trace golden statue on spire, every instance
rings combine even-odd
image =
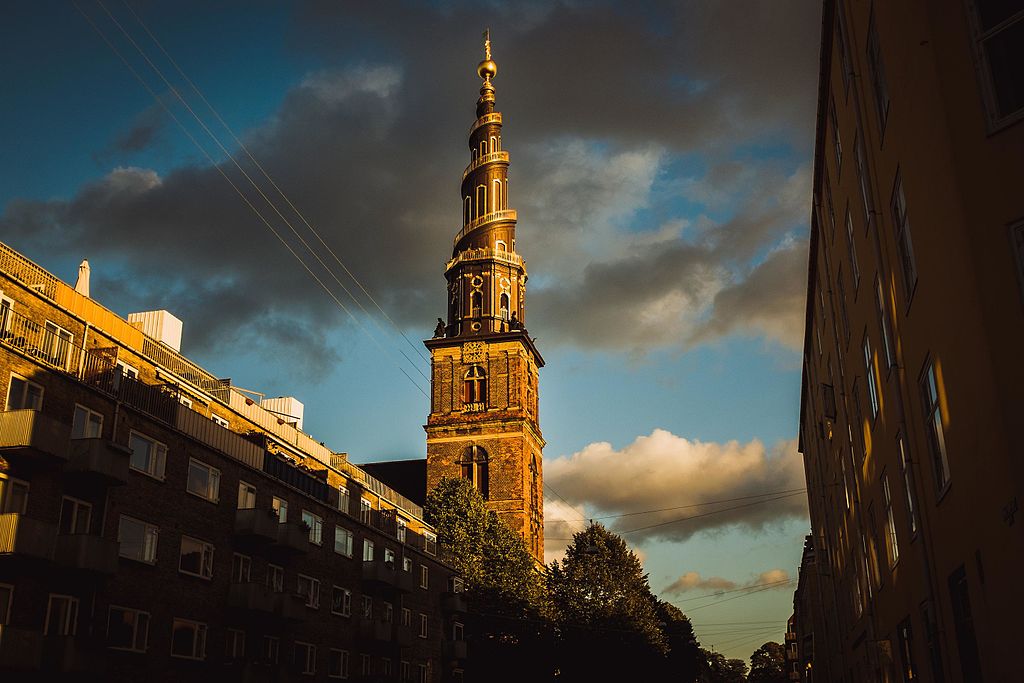
[[[491,45],[489,32],[489,28],[483,32],[484,44],[484,60],[479,63],[477,71],[478,75],[487,82],[492,78],[496,76],[497,70],[497,64],[491,59]]]

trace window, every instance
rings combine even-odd
[[[478,365],[473,365],[466,373],[464,377],[464,381],[463,402],[468,404],[475,403],[482,403],[486,402],[486,374],[483,368]]]
[[[206,656],[206,642],[207,628],[206,624],[185,619],[174,618],[172,624],[171,649],[171,656],[190,659],[203,660]]]
[[[972,611],[970,602],[969,587],[965,569],[962,565],[949,576],[948,582],[953,613],[953,617],[961,667],[964,681],[982,681],[983,679]]]
[[[844,339],[848,342],[850,337],[850,328],[844,282],[842,271],[840,267],[837,277],[838,299],[840,310],[840,317]]]
[[[12,374],[10,378],[9,390],[7,400],[7,410],[18,410],[22,409],[41,410],[43,395],[44,391],[42,386],[17,375]]]
[[[893,368],[896,364],[892,340],[890,321],[886,305],[886,301],[882,286],[881,279],[876,277],[876,286],[875,296],[877,312],[879,317],[879,326],[882,334],[883,348],[885,354],[886,370]]]
[[[873,12],[869,20],[867,43],[867,60],[874,96],[880,131],[884,132],[890,101],[885,76],[881,52],[880,41]]]
[[[274,495],[272,502],[272,508],[277,514],[279,523],[286,523],[288,507],[287,501]]]
[[[837,49],[839,53],[841,67],[841,71],[844,87],[844,93],[848,93],[849,90],[850,78],[853,74],[851,59],[848,47],[849,44],[846,35],[846,28],[843,13],[842,3],[836,3],[836,14],[837,20],[836,33]]]
[[[403,557],[403,571],[407,572],[411,572],[413,567],[413,562],[411,558],[407,557]]]
[[[411,627],[411,609],[402,607],[401,612],[401,625],[404,627]]]
[[[887,556],[889,567],[892,568],[898,562],[899,556],[898,542],[896,531],[895,521],[892,506],[892,501],[887,474],[882,474],[882,485],[883,499],[886,518],[886,528],[885,532]]]
[[[395,562],[396,556],[394,550],[385,547],[384,552],[384,561],[385,565],[392,569],[396,568],[395,567]]]
[[[188,472],[186,488],[188,492],[215,503],[219,500],[220,471],[200,461],[190,458]]]
[[[181,542],[179,564],[179,572],[207,579],[212,579],[214,546],[198,539],[182,535]]]
[[[256,487],[244,481],[240,481],[238,489],[238,498],[237,505],[238,509],[254,509],[256,506]]]
[[[470,293],[470,316],[468,317],[475,318],[480,317],[482,305],[482,293],[478,290],[477,290]]]
[[[1019,3],[996,0],[974,0],[974,36],[977,60],[989,115],[990,125],[994,127],[1019,119],[1024,107],[1024,72],[1020,67],[1023,58],[1022,47],[1024,43],[1024,12]]]
[[[856,163],[860,190],[865,218],[865,226],[867,230],[873,226],[873,205],[872,196],[869,184],[870,180],[869,178],[866,159],[864,151],[862,138],[859,135],[855,142]]]
[[[906,202],[900,173],[897,174],[892,195],[891,206],[897,248],[905,296],[908,303],[912,296],[917,280],[917,273]]]
[[[10,609],[13,596],[13,586],[8,584],[0,584],[0,626],[5,625],[9,623]]]
[[[156,559],[158,534],[159,530],[157,526],[149,524],[131,517],[121,515],[119,521],[118,536],[120,556],[129,559],[155,565]]]
[[[420,587],[424,589],[428,588],[429,572],[429,568],[425,565],[421,565],[420,570]]]
[[[851,271],[853,278],[853,286],[855,290],[859,287],[860,273],[857,257],[851,213],[847,207],[846,216],[846,223],[848,254],[851,265]]]
[[[248,583],[250,580],[251,566],[251,557],[237,553],[233,553],[232,558],[232,566],[231,581],[234,583]]]
[[[350,513],[350,497],[348,489],[342,486],[343,487],[339,487],[338,510],[348,514]]]
[[[509,320],[510,312],[510,299],[508,293],[502,293],[500,296],[500,304],[499,308],[500,312],[500,316],[502,320],[507,322]]]
[[[465,591],[465,585],[463,577],[453,576],[450,580],[449,588],[452,593],[459,594]]]
[[[269,563],[267,574],[267,585],[274,593],[281,593],[284,589],[284,571],[283,567]]]
[[[161,480],[164,478],[164,472],[167,449],[166,445],[156,441],[138,432],[132,431],[129,438],[129,447],[132,452],[130,459],[130,467],[135,470]]]
[[[420,617],[419,638],[427,638],[428,630],[428,615],[420,613]]]
[[[322,545],[322,536],[323,522],[322,518],[308,511],[303,510],[301,516],[302,522],[307,526],[309,541],[316,545]]]
[[[372,562],[374,559],[374,543],[368,539],[364,539],[363,544],[363,562]]]
[[[910,618],[908,617],[897,626],[897,637],[899,653],[901,675],[903,683],[916,683],[920,681],[914,661],[913,654],[913,641],[911,623]]]
[[[876,367],[874,353],[870,342],[870,338],[866,333],[863,343],[863,351],[869,398],[871,409],[871,417],[873,422],[876,419],[879,411],[879,399],[876,372]]]
[[[476,192],[476,217],[486,214],[487,192],[487,188],[483,185],[478,185]]]
[[[148,630],[150,615],[146,612],[112,605],[109,609],[107,629],[107,646],[113,649],[129,650],[139,652],[145,652],[148,644]]]
[[[409,661],[400,661],[400,680],[403,683],[411,683],[411,667]]]
[[[13,300],[8,297],[4,296],[0,292],[0,338],[4,339],[8,338],[11,324],[13,317],[13,310],[14,304]]]
[[[424,550],[427,554],[436,555],[437,537],[435,533],[428,531],[424,531]]]
[[[474,445],[466,448],[462,455],[461,470],[462,477],[472,483],[486,500],[489,496],[489,455],[482,447]]]
[[[408,522],[400,516],[397,520],[396,536],[399,542],[404,543],[406,542],[407,534]]]
[[[73,334],[50,321],[46,321],[44,328],[43,345],[42,349],[45,359],[54,365],[65,369],[68,367],[73,340]]]
[[[192,408],[193,404],[192,399],[188,397],[183,395],[178,395],[178,402],[187,408]]]
[[[830,120],[832,131],[834,157],[837,177],[841,177],[842,159],[842,147],[839,127],[834,98],[830,102]]]
[[[363,595],[361,599],[361,615],[363,619],[368,620],[372,619],[372,597],[368,595]]]
[[[360,498],[360,521],[366,524],[370,524],[373,506],[371,501],[365,498]]]
[[[418,667],[418,683],[429,683],[429,666],[425,664],[419,664]]]
[[[308,608],[319,609],[320,589],[320,581],[311,577],[305,575],[299,574],[297,578],[297,594],[304,598],[304,603]]]
[[[389,623],[389,624],[393,622],[393,604],[389,602],[384,602],[382,610],[381,621],[384,623]]]
[[[335,552],[351,558],[353,554],[353,545],[354,537],[352,532],[340,526],[335,526],[335,535],[334,548]]]
[[[371,675],[371,662],[370,655],[366,654],[360,654],[361,668],[361,674],[363,677],[367,677]]]
[[[923,375],[921,384],[923,399],[923,408],[926,424],[926,428],[938,490],[942,491],[950,481],[950,474],[944,437],[944,429],[938,381],[934,362],[930,360],[927,364]]]
[[[343,616],[351,616],[351,590],[337,586],[333,586],[332,593],[331,612],[336,615]]]
[[[381,675],[386,678],[390,677],[392,673],[392,660],[388,658],[382,658],[381,663]]]
[[[464,640],[464,625],[459,622],[453,622],[452,627],[452,640],[458,641]]]
[[[48,603],[46,621],[44,627],[44,635],[51,636],[72,636],[76,635],[79,600],[73,596],[50,594]]]
[[[912,475],[910,468],[910,460],[907,453],[905,439],[901,431],[897,436],[897,445],[899,454],[900,470],[904,485],[904,493],[906,500],[907,515],[911,536],[916,535],[918,526],[914,497]]]
[[[272,636],[264,636],[262,652],[262,660],[266,663],[273,664],[277,664],[279,660],[279,638]]]
[[[225,654],[227,659],[232,660],[244,660],[245,656],[245,631],[230,628],[226,630],[225,645]]]
[[[216,414],[211,413],[211,420],[216,424],[220,426],[225,428],[229,428],[230,424],[228,420]]]
[[[100,438],[102,433],[102,428],[104,416],[81,405],[76,404],[73,418],[73,422],[71,436],[72,439],[88,438]]]
[[[90,503],[65,495],[62,500],[58,530],[60,534],[88,534],[90,525],[92,508]]]
[[[344,679],[349,677],[349,652],[344,650],[336,649],[329,650],[328,669],[328,678],[339,678]]]

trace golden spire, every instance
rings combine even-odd
[[[491,81],[496,75],[498,69],[497,64],[491,59],[491,49],[489,28],[483,32],[484,42],[484,60],[480,62],[477,68],[477,72],[480,78],[484,81],[480,91],[480,98],[477,103],[478,117],[493,111],[495,89]]]

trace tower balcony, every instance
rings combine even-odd
[[[478,118],[471,127],[469,131],[469,137],[480,127],[489,124],[495,124],[502,125],[502,116],[500,112],[493,112]]]
[[[492,260],[523,268],[525,268],[525,263],[523,258],[519,255],[513,252],[488,248],[464,250],[447,262],[445,270],[446,273],[456,266],[462,263]]]
[[[480,167],[493,162],[503,162],[507,164],[509,161],[509,153],[506,151],[498,151],[479,156],[470,163],[465,170],[462,177],[463,181],[473,171]]]
[[[513,209],[506,209],[485,214],[466,224],[456,237],[453,243],[457,244],[463,238],[474,230],[491,222],[504,221],[517,221],[517,211]]]

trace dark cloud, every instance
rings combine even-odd
[[[498,62],[498,106],[506,115],[505,143],[512,155],[510,204],[520,209],[519,247],[531,266],[530,327],[543,341],[632,350],[701,341],[738,331],[796,343],[788,330],[802,278],[779,251],[757,266],[758,256],[804,222],[807,173],[762,160],[736,161],[736,149],[751,142],[789,145],[797,156],[806,154],[813,107],[818,11],[815,6],[767,1],[739,3],[645,3],[627,8],[613,3],[495,3],[489,12]],[[338,359],[325,334],[351,320],[313,279],[318,277],[354,315],[361,316],[334,278],[357,290],[304,224],[306,218],[392,317],[415,333],[425,333],[444,306],[442,269],[459,223],[458,179],[469,156],[465,137],[476,97],[480,20],[479,3],[322,4],[305,5],[290,28],[292,49],[316,53],[324,65],[290,90],[272,119],[246,134],[245,143],[303,215],[296,215],[265,180],[261,185],[290,226],[230,162],[187,165],[160,176],[146,168],[118,168],[64,200],[10,202],[0,219],[4,240],[42,262],[90,256],[96,298],[123,311],[165,307],[185,320],[184,350],[193,353],[259,333],[266,353],[285,348],[312,366]],[[148,111],[114,143],[122,153],[144,149],[158,137],[163,117]],[[689,153],[713,160],[710,173],[674,187],[666,176],[667,165]],[[692,224],[677,205],[683,199],[706,207],[709,215]],[[259,178],[259,170],[239,153],[245,172]],[[318,263],[302,240],[314,246],[327,265]],[[258,208],[273,230],[248,208],[246,200]],[[777,302],[765,285],[786,293]],[[288,251],[302,255],[312,275]]]
[[[112,147],[114,151],[129,153],[140,152],[150,147],[155,141],[167,122],[167,118],[162,107],[154,105],[141,113],[132,127],[118,136],[113,142]]]

